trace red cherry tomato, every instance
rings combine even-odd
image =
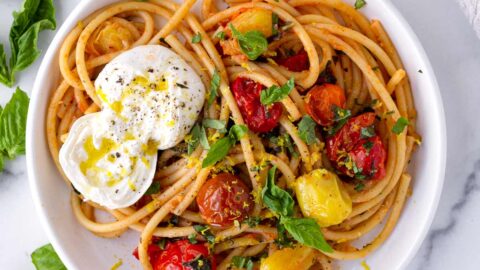
[[[336,134],[327,138],[326,142],[327,156],[337,170],[346,175],[359,179],[380,179],[384,177],[385,173],[386,150],[379,136],[372,134],[375,117],[375,113],[364,113],[364,114],[351,118]]]
[[[248,216],[254,205],[250,190],[242,181],[233,175],[228,173],[222,173],[207,181],[200,190],[197,197],[197,202],[201,215],[210,225],[223,226],[231,225],[236,219],[240,222]]]
[[[283,66],[289,70],[289,71],[296,72],[300,72],[309,69],[309,61],[308,54],[303,49],[296,54],[285,58],[281,58],[276,60],[279,65]]]
[[[154,270],[194,270],[193,267],[183,265],[196,259],[200,256],[203,256],[207,261],[203,263],[210,263],[212,270],[216,270],[216,262],[214,257],[210,255],[207,247],[203,244],[193,244],[186,240],[180,240],[168,243],[163,251],[157,245],[149,245],[148,252],[152,266]],[[138,252],[136,249],[133,254],[138,260]]]
[[[319,124],[323,126],[328,126],[333,124],[335,115],[334,110],[335,106],[339,108],[344,109],[346,104],[346,100],[345,95],[343,89],[336,85],[331,84],[315,85],[308,93],[305,100],[307,113]]]
[[[283,111],[282,105],[278,102],[273,104],[267,108],[260,103],[260,93],[265,87],[261,84],[249,79],[238,77],[231,83],[231,88],[242,115],[249,129],[254,132],[263,133],[270,131],[276,126]]]

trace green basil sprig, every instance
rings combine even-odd
[[[277,215],[279,215],[280,223],[290,234],[295,240],[302,244],[319,250],[325,252],[333,252],[333,250],[326,241],[320,229],[320,227],[314,219],[308,218],[297,218],[293,217],[293,209],[294,203],[293,199],[289,193],[275,185],[274,181],[276,168],[275,166],[269,170],[266,184],[262,191],[262,199],[264,204]]]
[[[213,144],[210,148],[205,158],[202,163],[202,168],[205,168],[209,166],[213,165],[225,157],[228,153],[231,147],[233,147],[237,141],[238,141],[248,132],[248,128],[243,125],[235,125],[230,128],[228,135],[220,139]]]
[[[31,65],[41,53],[37,46],[39,32],[46,29],[54,30],[56,28],[55,11],[52,0],[25,0],[20,11],[13,13],[14,20],[11,27],[9,37],[9,41],[11,49],[11,54],[9,66],[7,66],[7,58],[4,50],[4,46],[0,43],[0,82],[10,87],[14,84],[15,78],[15,74]]]
[[[298,128],[298,134],[301,139],[306,143],[309,145],[316,143],[318,140],[315,134],[315,128],[317,124],[316,123],[309,115],[305,115],[301,120],[299,123]]]
[[[268,88],[264,90],[260,93],[260,100],[263,105],[267,106],[279,101],[283,99],[288,96],[294,87],[295,83],[294,84],[294,79],[292,76],[285,84],[281,86],[273,85]]]
[[[243,34],[234,27],[230,22],[229,27],[231,30],[233,35],[237,40],[241,50],[247,56],[249,60],[255,60],[265,52],[267,51],[268,46],[268,42],[266,38],[260,31],[256,30],[248,31]]]

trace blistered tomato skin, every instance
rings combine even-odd
[[[315,253],[313,249],[300,245],[294,248],[285,248],[274,252],[266,258],[261,261],[260,270],[305,270],[310,269],[314,262],[314,257]]]
[[[195,270],[188,266],[184,266],[184,264],[192,261],[202,255],[209,262],[204,262],[210,264],[212,270],[216,270],[216,262],[214,257],[210,255],[207,246],[204,244],[193,244],[186,240],[180,240],[173,242],[168,242],[164,250],[156,245],[152,244],[148,246],[148,253],[153,270]],[[138,252],[136,249],[133,254],[138,260]]]
[[[228,173],[222,173],[207,181],[201,188],[197,197],[197,203],[202,217],[211,225],[224,227],[223,226],[232,225],[235,220],[242,221],[246,218],[252,209],[254,204],[253,199],[250,193],[250,189],[239,179],[233,175]]]
[[[338,224],[344,221],[350,214],[352,210],[352,202],[341,181],[336,174],[323,169],[317,169],[306,175],[299,177],[294,184],[295,191],[299,205],[304,216],[315,219],[321,227],[326,227]]]
[[[317,85],[310,89],[305,99],[307,112],[319,125],[326,126],[332,125],[334,122],[334,116],[335,118],[334,110],[335,106],[339,108],[344,109],[346,105],[346,99],[345,94],[343,89],[336,85],[332,84],[324,84],[322,85]]]
[[[308,54],[303,49],[296,54],[285,58],[280,58],[276,60],[277,63],[282,66],[293,72],[299,72],[310,69],[309,68],[309,63]]]
[[[327,138],[326,143],[327,156],[337,170],[350,177],[363,180],[368,179],[382,179],[385,175],[386,150],[379,136],[375,135],[369,138],[362,138],[361,132],[362,128],[374,127],[375,119],[375,113],[365,113],[356,117],[352,118],[334,135]]]
[[[249,79],[238,77],[231,83],[231,88],[245,122],[250,130],[257,133],[265,133],[270,131],[277,126],[283,110],[281,103],[277,102],[267,107],[260,103],[260,93],[265,87],[261,84]]]

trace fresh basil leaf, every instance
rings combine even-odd
[[[357,183],[354,188],[355,190],[355,191],[359,192],[363,190],[365,188],[365,184],[363,183]]]
[[[334,252],[330,245],[326,241],[322,233],[320,227],[314,219],[308,218],[294,218],[286,217],[282,216],[281,221],[285,228],[292,236],[295,240],[302,244],[319,250],[327,253]]]
[[[194,259],[190,261],[182,263],[183,266],[190,269],[199,270],[211,270],[212,268],[212,266],[210,260],[203,255],[201,254]]]
[[[201,34],[200,33],[196,33],[198,34],[195,34],[192,38],[191,42],[195,44],[196,43],[197,43],[201,42],[202,38]]]
[[[289,238],[289,237],[285,228],[279,221],[276,226],[277,230],[277,237],[274,242],[280,249],[287,247],[292,247],[293,245],[293,239]]]
[[[268,42],[266,38],[260,31],[256,30],[248,31],[243,34],[240,32],[230,23],[229,26],[231,30],[234,37],[236,38],[242,52],[247,56],[249,60],[255,60],[265,52],[267,51],[268,46]]]
[[[215,70],[212,77],[210,84],[210,91],[208,101],[208,106],[210,106],[218,95],[218,90],[220,83],[220,76],[217,70]]]
[[[209,148],[210,150],[210,146],[206,135],[206,131],[204,127],[202,125],[200,128],[200,138],[199,136],[200,143],[204,149],[208,150]]]
[[[37,270],[65,270],[67,269],[62,262],[51,244],[47,244],[35,250],[31,255],[32,262]]]
[[[275,213],[281,216],[289,216],[293,215],[293,210],[294,202],[292,196],[286,191],[282,189],[275,185],[274,180],[275,176],[276,166],[273,166],[268,172],[266,184],[262,191],[262,199],[264,204]]]
[[[153,181],[152,183],[145,193],[145,195],[150,195],[158,193],[160,190],[160,182],[156,181]]]
[[[224,158],[228,153],[230,149],[235,143],[235,141],[233,140],[228,136],[225,137],[220,139],[213,144],[210,148],[207,154],[207,156],[203,159],[202,164],[202,168],[205,168],[209,166],[213,165]]]
[[[3,153],[0,152],[0,172],[2,172],[4,168],[4,161],[5,163]]]
[[[191,137],[187,142],[187,154],[190,155],[192,154],[195,149],[196,149],[200,142],[200,138],[201,134],[200,125],[196,124],[195,124],[191,132]]]
[[[226,122],[222,120],[210,119],[205,119],[202,121],[202,125],[206,128],[212,128],[217,130],[221,133],[226,133]]]
[[[392,128],[392,132],[393,132],[398,135],[399,134],[400,134],[404,131],[405,127],[409,125],[409,121],[405,118],[404,117],[400,117],[396,122]]]
[[[25,0],[20,11],[13,13],[14,20],[10,30],[9,40],[11,49],[10,68],[10,81],[6,84],[9,86],[13,85],[15,73],[24,69],[31,65],[41,53],[37,46],[38,36],[39,32],[48,29],[53,30],[56,28],[55,13],[55,9],[52,0]]]
[[[242,139],[248,131],[248,128],[244,125],[233,125],[230,129],[229,133],[229,137],[230,137],[236,141],[238,141]]]
[[[224,31],[220,31],[216,33],[215,36],[217,38],[221,40],[225,40],[225,33]]]
[[[360,137],[363,139],[367,138],[371,138],[371,137],[375,136],[375,130],[372,125],[368,127],[363,127],[361,128]]]
[[[351,111],[347,109],[343,109],[335,105],[333,105],[332,110],[334,114],[334,116],[333,120],[336,122],[347,119],[351,116]]]
[[[204,225],[194,225],[193,227],[195,231],[201,235],[206,239],[209,244],[214,244],[215,242],[215,237],[208,226]]]
[[[356,0],[354,5],[355,9],[360,9],[366,5],[368,3],[364,0]]]
[[[292,76],[285,84],[280,87],[276,85],[272,85],[272,86],[262,91],[260,95],[260,100],[263,105],[267,106],[279,101],[283,99],[288,96],[294,87],[295,83],[294,84],[294,79]]]
[[[11,84],[10,72],[9,72],[7,64],[6,55],[3,44],[0,44],[0,83],[2,83],[8,86]]]
[[[316,122],[309,116],[305,115],[299,123],[298,128],[298,134],[303,141],[309,145],[316,143],[318,140],[315,133]]]
[[[14,159],[17,155],[25,154],[25,144],[26,122],[29,103],[29,99],[25,92],[24,92],[19,88],[17,88],[11,99],[5,106],[0,116],[0,152],[4,152],[9,159]]]

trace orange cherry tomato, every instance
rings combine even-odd
[[[232,225],[236,219],[240,222],[246,218],[253,207],[253,199],[250,193],[250,189],[239,179],[234,175],[227,173],[222,173],[207,181],[201,188],[197,197],[197,202],[201,215],[209,224],[219,226],[225,226]]]
[[[345,94],[343,89],[336,85],[331,84],[315,85],[308,93],[305,100],[307,113],[319,124],[323,126],[328,126],[333,124],[335,116],[335,107],[343,109],[345,108],[346,102]]]

